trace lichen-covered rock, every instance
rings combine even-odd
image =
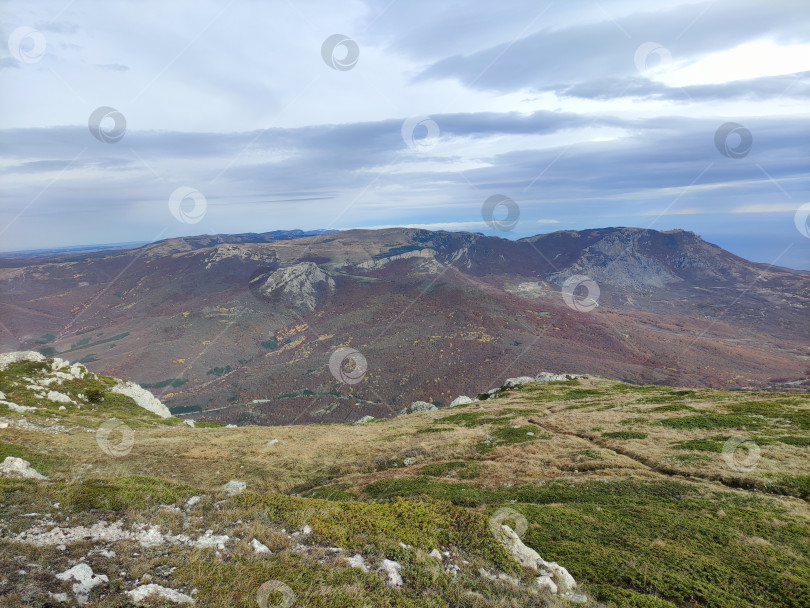
[[[74,403],[74,401],[66,394],[51,390],[47,393],[46,398],[50,401],[60,403]]]
[[[152,603],[152,598],[163,599],[179,604],[194,604],[195,600],[190,596],[169,588],[164,587],[157,584],[152,583],[145,585],[141,585],[126,593],[134,605],[148,605]]]
[[[526,376],[506,379],[503,385],[504,388],[515,388],[522,385],[535,382],[535,378]]]
[[[14,411],[20,413],[25,413],[31,411],[35,411],[37,408],[33,406],[22,406],[12,402],[0,400],[0,404],[7,406],[9,410]]]
[[[171,417],[170,411],[163,403],[147,390],[132,382],[123,381],[108,390],[112,392],[124,395],[133,399],[137,405],[163,418],[167,418]]]
[[[47,477],[41,474],[31,467],[29,462],[21,458],[7,456],[2,464],[0,464],[0,476],[11,477],[19,477],[31,479],[47,479]]]
[[[400,411],[398,415],[405,415],[414,413],[421,412],[433,411],[438,409],[434,404],[422,401],[417,401],[412,403],[408,406]]]
[[[450,402],[450,407],[460,405],[469,404],[478,401],[467,396],[462,395]]]
[[[392,588],[394,588],[402,586],[404,582],[400,573],[402,567],[400,563],[385,558],[382,562],[382,568],[387,574],[387,585]]]
[[[92,589],[97,586],[109,582],[107,575],[98,575],[94,574],[90,566],[84,563],[80,563],[66,571],[56,575],[57,579],[65,581],[76,581],[72,586],[73,592],[79,604],[86,604],[89,600],[89,594]]]
[[[536,382],[564,381],[572,379],[580,379],[586,377],[579,374],[565,374],[567,373],[556,374],[548,372],[540,372],[534,379],[535,383]]]
[[[362,425],[360,424],[365,424],[375,419],[373,416],[367,415],[368,416],[364,416],[355,422],[355,424]]]
[[[520,564],[536,572],[540,575],[536,582],[537,585],[547,588],[558,595],[568,593],[575,589],[577,584],[574,578],[566,569],[555,562],[547,562],[533,549],[525,545],[516,532],[506,525],[501,525],[499,538],[506,548]],[[548,582],[554,583],[552,587]]]

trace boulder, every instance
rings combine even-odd
[[[406,415],[419,412],[423,412],[434,411],[438,409],[434,404],[422,401],[417,401],[412,403],[407,407],[401,410],[398,415]]]
[[[526,376],[521,376],[523,377],[510,378],[506,380],[503,385],[503,388],[515,388],[522,385],[535,382],[535,378]]]
[[[46,398],[50,401],[60,403],[74,403],[74,401],[66,394],[51,390],[47,393]]]
[[[387,574],[388,579],[386,584],[390,587],[393,588],[402,586],[404,582],[400,573],[402,567],[400,563],[392,560],[384,559],[382,562],[382,568]]]
[[[254,549],[255,553],[260,554],[270,554],[271,550],[265,545],[255,538],[250,541],[250,546]]]
[[[152,583],[153,584],[141,585],[126,593],[134,605],[150,605],[153,603],[151,598],[164,599],[179,604],[194,604],[195,600],[190,596],[166,587]]]
[[[367,415],[361,418],[354,423],[357,424],[365,424],[375,419],[373,416]]]
[[[9,477],[20,477],[30,479],[39,479],[43,480],[48,478],[33,469],[28,461],[17,457],[7,456],[2,464],[0,464],[0,476]]]
[[[450,402],[450,407],[454,406],[467,404],[476,402],[477,400],[471,398],[466,396],[460,396]]]
[[[362,555],[357,554],[353,556],[345,558],[351,567],[360,569],[364,572],[370,572],[366,564]]]

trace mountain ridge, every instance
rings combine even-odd
[[[810,273],[748,262],[684,230],[662,231],[620,227],[582,231],[561,231],[514,241],[475,233],[436,232],[420,229],[354,230],[259,242],[253,237],[187,237],[163,241],[132,250],[0,268],[0,301],[7,312],[0,344],[5,350],[43,349],[52,354],[71,352],[92,369],[164,387],[156,391],[176,412],[228,408],[226,422],[330,421],[389,415],[418,398],[447,403],[460,392],[488,390],[486,378],[506,369],[509,376],[525,375],[538,368],[563,369],[634,381],[718,387],[801,389],[808,375],[806,310],[810,302]],[[360,383],[347,387],[328,369],[329,356],[340,347],[356,348],[368,361],[368,371]],[[303,278],[283,299],[257,288],[282,268]],[[588,279],[599,292],[591,306],[581,306]],[[322,273],[326,277],[318,287],[309,279]]]

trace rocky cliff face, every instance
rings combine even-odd
[[[329,296],[335,291],[335,281],[313,262],[304,262],[287,267],[278,269],[267,275],[261,275],[252,281],[258,285],[258,293],[267,300],[273,302],[278,302],[296,309],[312,312]]]

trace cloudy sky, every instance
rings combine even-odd
[[[529,1],[489,2],[408,0],[300,1],[203,0],[150,2],[0,1],[0,35],[7,43],[0,51],[0,250],[14,250],[96,243],[148,241],[180,235],[402,225],[480,232],[512,239],[555,230],[618,226],[689,229],[749,260],[810,269],[807,220],[810,185],[810,5],[803,1]],[[507,201],[494,207],[484,202],[496,195]]]

